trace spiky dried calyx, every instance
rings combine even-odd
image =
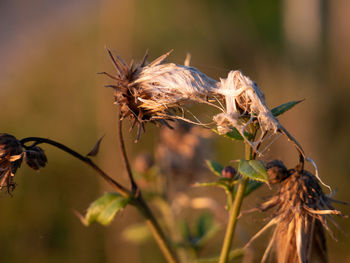
[[[122,119],[129,118],[133,120],[133,126],[136,125],[138,126],[138,137],[140,136],[141,130],[144,126],[144,121],[150,121],[152,116],[159,114],[151,111],[142,107],[142,101],[138,98],[145,99],[150,98],[151,94],[143,90],[141,85],[137,84],[134,84],[143,68],[145,65],[147,57],[147,53],[143,60],[136,66],[132,63],[130,66],[125,63],[123,59],[116,55],[113,55],[111,51],[107,50],[112,61],[116,71],[113,75],[105,72],[101,72],[107,75],[116,82],[106,86],[114,89],[114,95],[115,103],[120,106],[120,114]]]
[[[265,262],[272,248],[274,247],[277,263],[305,263],[310,262],[311,257],[318,257],[320,262],[327,262],[327,253],[324,232],[324,228],[333,236],[331,231],[328,226],[327,221],[333,222],[336,227],[338,227],[337,223],[332,219],[331,215],[341,215],[343,214],[332,206],[332,202],[338,202],[325,195],[322,190],[316,177],[308,171],[303,170],[303,165],[299,164],[296,168],[287,170],[288,176],[279,182],[279,189],[276,195],[259,207],[263,212],[275,207],[273,217],[269,223],[257,234],[252,238],[248,245],[270,226],[276,225],[273,235],[261,262]],[[276,162],[271,167],[278,168],[285,173],[281,162]]]

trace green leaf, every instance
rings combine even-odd
[[[232,127],[230,127],[231,129],[231,131],[225,134],[221,135],[222,136],[229,139],[234,140],[238,140],[242,141],[243,139],[242,135],[239,132],[236,128]],[[249,140],[253,137],[252,134],[248,133],[249,132],[244,132],[245,137]],[[213,129],[214,132],[218,134],[219,134],[217,130],[218,129]]]
[[[216,175],[220,177],[221,177],[221,173],[224,168],[222,165],[214,161],[207,160],[206,163],[210,170]]]
[[[263,183],[258,181],[249,181],[244,193],[244,197],[248,196],[251,193],[257,189],[261,186],[263,185]]]
[[[257,160],[240,160],[238,170],[241,174],[246,176],[254,180],[263,182],[268,183],[268,175],[265,167],[261,161]]]
[[[91,203],[84,218],[81,218],[82,222],[87,226],[94,222],[97,222],[103,225],[108,225],[113,219],[117,212],[121,211],[129,202],[131,198],[126,198],[117,193],[107,193],[95,201]]]
[[[292,108],[296,105],[303,101],[304,100],[300,100],[298,101],[293,101],[285,103],[272,109],[271,111],[273,115],[274,116],[276,117],[284,113]]]

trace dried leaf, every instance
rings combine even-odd
[[[92,149],[87,155],[87,156],[91,156],[93,157],[97,155],[98,154],[101,142],[105,135],[103,135],[96,143]]]

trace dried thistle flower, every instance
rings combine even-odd
[[[14,189],[15,185],[13,181],[13,178],[17,170],[20,166],[22,162],[23,154],[23,150],[21,145],[19,141],[13,136],[5,133],[1,133],[0,136],[0,188],[1,190],[4,186],[7,187],[7,191],[10,192]]]
[[[330,215],[341,215],[343,214],[332,206],[332,202],[340,202],[332,199],[324,194],[316,177],[308,171],[303,170],[303,163],[299,164],[295,169],[286,170],[282,162],[278,161],[273,161],[268,166],[268,172],[271,177],[271,183],[276,183],[280,186],[277,194],[261,205],[260,208],[263,212],[275,207],[271,221],[250,240],[246,247],[272,225],[276,225],[273,235],[265,252],[263,257],[262,262],[266,261],[273,247],[274,249],[278,263],[305,263],[310,262],[311,257],[318,257],[319,262],[328,262],[327,257],[327,252],[325,240],[324,229],[328,231],[334,239],[333,233],[328,226],[328,221],[332,222],[339,229],[338,225]]]
[[[196,69],[188,66],[183,66],[172,63],[162,63],[170,55],[171,51],[163,55],[147,65],[146,66],[147,53],[142,61],[135,67],[133,63],[129,66],[118,56],[114,56],[111,51],[107,50],[110,56],[116,69],[116,74],[112,75],[102,71],[116,82],[106,87],[112,87],[115,91],[114,95],[116,103],[120,105],[122,119],[127,117],[133,120],[133,126],[138,124],[138,139],[143,128],[144,130],[144,123],[149,121],[155,123],[168,125],[167,121],[174,119],[171,110],[180,108],[184,104],[190,101],[202,101],[212,86],[216,86],[216,81],[208,77]]]
[[[220,133],[226,133],[230,130],[230,126],[234,127],[243,135],[246,126],[251,123],[254,117],[258,119],[261,128],[263,132],[271,130],[276,133],[278,129],[278,122],[266,105],[264,95],[255,82],[254,82],[240,71],[237,70],[231,71],[226,79],[221,79],[220,87],[217,92],[225,96],[226,100],[226,112],[219,114],[214,117],[218,124],[218,129]],[[239,117],[249,116],[249,121],[245,123],[240,120]]]
[[[279,122],[273,115],[266,104],[264,95],[256,83],[246,76],[239,70],[230,71],[226,79],[220,79],[221,81],[216,92],[224,96],[226,101],[226,110],[222,113],[215,115],[213,119],[217,124],[219,134],[224,134],[231,131],[231,127],[236,128],[242,136],[251,146],[257,153],[262,154],[257,151],[256,146],[260,144],[267,132],[272,131],[273,134],[280,132],[284,134],[290,141],[292,141],[300,153],[306,158],[303,150],[300,145]],[[261,137],[254,142],[249,141],[244,135],[247,126],[256,120],[257,120],[261,129]]]
[[[221,79],[221,82],[217,89],[213,91],[224,96],[226,101],[226,110],[222,113],[215,115],[213,119],[217,124],[219,134],[224,134],[231,131],[231,127],[236,128],[245,140],[258,154],[263,155],[258,150],[256,146],[260,144],[267,133],[271,130],[273,135],[279,132],[286,136],[289,141],[294,145],[303,159],[311,163],[315,169],[315,176],[322,184],[330,189],[329,186],[322,182],[321,178],[319,177],[317,165],[311,158],[307,157],[302,147],[296,139],[279,123],[278,119],[274,117],[272,113],[266,104],[264,95],[256,83],[246,76],[239,70],[229,72],[227,79]],[[248,125],[256,120],[258,121],[261,131],[260,138],[253,142],[249,141],[244,134]]]

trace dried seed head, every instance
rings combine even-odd
[[[269,176],[269,182],[272,184],[276,184],[281,182],[288,177],[288,173],[287,169],[284,165],[282,161],[278,160],[276,160],[269,162],[266,166],[267,172]]]
[[[255,82],[254,82],[240,71],[236,70],[229,73],[226,79],[222,79],[217,92],[225,97],[226,101],[226,111],[215,116],[214,115],[214,120],[217,124],[219,133],[225,133],[231,129],[231,127],[235,127],[247,141],[249,143],[255,148],[250,141],[245,138],[244,133],[247,126],[255,119],[257,119],[262,130],[262,134],[267,131],[273,131],[275,134],[280,126],[277,120],[266,105],[264,95]],[[241,119],[245,117],[249,119],[248,121]],[[258,142],[262,139],[261,137]]]
[[[41,167],[45,167],[45,166],[47,162],[47,158],[42,148],[38,147],[39,146],[35,146],[28,149],[26,150],[24,154],[24,159],[27,165],[31,168],[35,170],[39,170]]]
[[[144,123],[149,121],[155,123],[168,125],[167,121],[172,120],[172,110],[180,108],[180,106],[193,100],[199,100],[200,96],[206,96],[210,88],[216,85],[217,82],[194,68],[187,66],[183,66],[170,63],[163,63],[164,61],[171,52],[166,53],[146,66],[147,53],[142,62],[135,66],[133,64],[129,66],[118,56],[114,56],[108,49],[108,51],[116,70],[116,74],[113,75],[103,72],[116,82],[112,85],[107,85],[107,87],[112,87],[115,91],[114,95],[116,103],[120,105],[121,113],[121,118],[129,118],[134,121],[134,125],[138,125],[139,129],[138,138],[143,127],[144,129]]]
[[[294,169],[290,169],[286,172],[290,175],[280,181],[280,187],[278,193],[269,200],[261,205],[261,210],[265,211],[274,207],[275,209],[272,220],[257,234],[251,240],[248,245],[264,231],[270,226],[276,225],[273,235],[261,262],[265,262],[271,249],[274,248],[276,257],[278,263],[282,263],[287,262],[291,263],[310,262],[310,259],[317,256],[320,262],[327,262],[327,253],[324,233],[324,229],[333,235],[327,224],[328,221],[332,222],[337,228],[338,226],[330,215],[342,215],[340,211],[336,210],[332,205],[333,200],[324,194],[316,177],[308,171],[300,170],[300,165]],[[284,170],[282,163],[275,163],[270,167],[281,169],[282,174]]]
[[[235,175],[236,177],[236,173],[237,173],[235,168],[231,166],[228,166],[224,167],[224,168],[221,173],[222,177],[230,179],[234,179]]]
[[[17,170],[20,166],[22,161],[23,153],[22,147],[19,141],[13,136],[5,133],[1,133],[0,136],[0,190],[5,186],[8,192],[12,191],[14,189],[15,185],[13,181],[13,178]]]

